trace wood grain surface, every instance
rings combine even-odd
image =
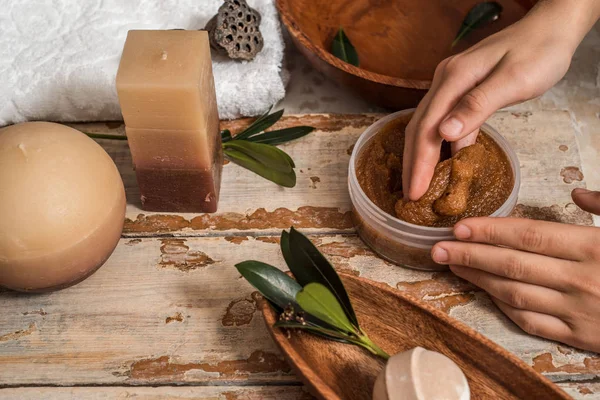
[[[599,398],[600,356],[524,334],[493,306],[486,294],[449,273],[421,272],[399,268],[376,257],[355,235],[349,219],[350,206],[346,186],[349,152],[358,135],[378,117],[374,115],[314,115],[285,117],[279,126],[309,124],[319,128],[312,135],[282,147],[297,161],[298,186],[284,190],[231,163],[224,166],[223,189],[219,213],[211,215],[145,213],[139,209],[139,195],[126,142],[99,140],[116,162],[125,182],[128,200],[126,230],[112,257],[98,272],[80,284],[60,292],[36,295],[0,291],[0,398],[39,398],[37,390],[47,398],[111,398],[128,395],[154,398],[269,399],[307,399],[296,378],[267,333],[251,287],[239,275],[233,265],[241,260],[256,259],[281,267],[285,266],[277,245],[279,231],[293,225],[309,235],[340,271],[371,279],[408,292],[469,325],[556,382],[575,398],[590,399]],[[516,213],[524,216],[590,225],[592,219],[572,204],[568,193],[575,187],[585,187],[585,178],[575,172],[581,168],[575,129],[568,113],[536,111],[519,113],[499,112],[488,122],[505,136],[516,149],[521,162],[523,182]],[[74,124],[87,132],[124,133],[121,123]],[[235,121],[223,125],[236,130],[248,121]],[[53,386],[78,386],[72,389]]]
[[[128,202],[124,236],[131,237],[162,235],[207,236],[238,234],[253,232],[264,234],[274,234],[292,225],[310,232],[351,232],[350,203],[347,191],[347,171],[352,147],[361,132],[376,119],[378,115],[315,115],[284,117],[278,128],[303,124],[318,127],[317,131],[302,139],[282,146],[293,158],[297,166],[298,183],[295,188],[289,189],[279,187],[232,163],[227,163],[224,168],[219,211],[215,214],[175,214],[146,212],[140,209],[139,193],[127,144],[123,141],[100,141],[119,166],[125,184]],[[568,112],[540,112],[498,112],[487,122],[506,137],[516,151],[521,163],[522,183],[516,214],[525,216],[591,225],[591,217],[574,206],[569,194],[573,187],[585,186],[585,178],[582,174],[575,130]],[[94,132],[108,131],[107,124],[103,124],[72,125],[78,129]],[[222,125],[235,131],[241,129],[247,121],[233,121]],[[111,124],[110,133],[124,134],[121,124]]]

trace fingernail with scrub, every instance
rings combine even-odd
[[[462,122],[455,118],[450,118],[443,121],[440,125],[440,130],[444,137],[448,139],[455,139],[459,138],[459,137],[462,132],[464,126]]]

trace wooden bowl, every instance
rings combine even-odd
[[[328,77],[351,88],[368,101],[381,106],[397,110],[416,106],[429,88],[437,64],[449,56],[465,49],[473,44],[513,23],[519,19],[535,4],[536,0],[497,0],[503,7],[502,15],[498,20],[472,32],[453,49],[451,45],[468,11],[482,0],[392,0],[277,0],[277,6],[283,22],[291,34],[292,40],[313,66]],[[359,54],[360,68],[347,64],[330,53],[332,39],[341,26]]]
[[[477,332],[440,311],[386,285],[345,274],[339,274],[350,297],[362,328],[374,342],[391,355],[419,346],[442,353],[457,363],[468,379],[472,399],[514,400],[519,399],[537,400],[571,399],[568,395],[517,357]],[[324,339],[306,332],[292,331],[288,333],[272,326],[279,318],[266,301],[262,301],[261,307],[269,332],[295,371],[314,395],[323,400],[360,400],[371,399],[375,380],[385,363],[361,348]]]

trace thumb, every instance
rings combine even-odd
[[[572,198],[576,205],[580,207],[583,210],[600,216],[600,191],[592,191],[585,189],[581,188],[577,188],[572,191]]]
[[[519,81],[510,75],[510,68],[501,65],[484,80],[461,98],[439,126],[439,132],[443,139],[453,142],[463,138],[477,130],[491,115],[499,109],[508,105],[516,103],[530,97],[524,89],[525,85],[519,85]]]

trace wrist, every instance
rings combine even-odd
[[[571,10],[578,12],[580,15],[589,19],[588,23],[589,29],[600,17],[600,3],[596,0],[539,0],[538,3],[542,3],[546,2],[551,3],[558,4],[562,7],[565,7]]]
[[[539,0],[535,7],[520,21],[524,24],[530,32],[536,32],[550,40],[564,44],[566,49],[570,50],[573,53],[585,36],[591,29],[600,17],[600,0]]]

